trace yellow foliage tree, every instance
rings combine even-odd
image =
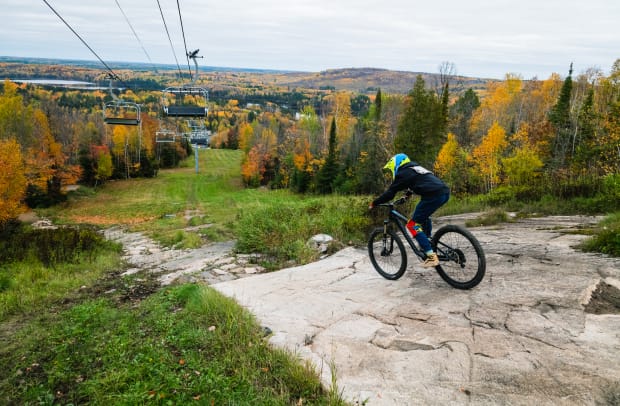
[[[312,154],[310,150],[310,143],[305,139],[299,141],[297,146],[296,151],[293,156],[293,162],[297,170],[303,172],[307,171],[313,158]]]
[[[336,120],[337,138],[339,145],[344,145],[352,135],[354,126],[356,121],[351,112],[351,101],[349,93],[340,92],[335,95],[335,102],[333,114]]]
[[[116,156],[120,157],[124,156],[126,149],[128,141],[128,131],[126,126],[116,125],[118,126],[114,126],[112,137],[113,145],[113,151]]]
[[[254,142],[253,137],[254,139],[254,130],[252,126],[246,122],[244,122],[239,125],[239,149],[247,153],[250,151],[253,146]]]
[[[20,214],[23,210],[23,206],[22,201],[24,197],[27,185],[24,169],[22,156],[19,144],[13,139],[4,140],[0,139],[0,171],[0,225]]]
[[[0,96],[0,139],[8,139],[13,138],[24,148],[32,144],[32,109],[24,106],[22,96],[17,93],[18,86],[7,79],[4,83],[4,91]]]
[[[436,160],[434,165],[434,169],[437,174],[442,177],[447,177],[455,166],[458,149],[459,148],[458,143],[454,134],[450,132],[448,134],[446,143],[442,147],[439,152]]]
[[[465,186],[467,182],[468,171],[467,170],[467,154],[458,143],[455,134],[448,132],[447,140],[440,150],[434,165],[434,170],[438,176],[448,183],[454,192],[461,192],[465,191]]]
[[[472,152],[473,164],[483,178],[486,191],[492,190],[500,181],[501,163],[502,154],[508,144],[506,140],[505,130],[495,121],[481,142]]]
[[[532,180],[538,177],[538,171],[543,167],[543,163],[535,151],[536,150],[526,147],[518,147],[511,156],[503,159],[502,162],[507,184],[513,186],[532,185]]]
[[[513,111],[519,107],[521,92],[523,86],[521,78],[517,76],[508,74],[503,82],[489,82],[486,98],[482,99],[480,107],[473,114],[471,124],[471,129],[473,133],[484,134],[494,123],[498,123],[505,128],[508,128],[515,116]]]

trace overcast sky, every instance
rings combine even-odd
[[[525,79],[546,79],[554,72],[566,77],[571,61],[577,74],[595,66],[608,74],[614,61],[620,57],[620,0],[474,0],[423,0],[179,0],[188,51],[200,48],[200,65],[207,66],[309,71],[315,72],[335,68],[370,67],[419,72],[437,72],[443,62],[453,63],[459,75],[489,78],[503,78],[507,72],[520,75]],[[120,61],[176,64],[156,0],[47,0],[105,62]],[[93,60],[97,59],[42,0],[0,0],[2,15],[0,27],[0,55]],[[159,0],[177,57],[182,68],[188,67],[176,0]],[[139,39],[135,37],[121,10],[133,27]]]

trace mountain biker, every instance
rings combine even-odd
[[[422,197],[412,213],[411,220],[406,224],[407,228],[415,238],[426,255],[426,259],[422,266],[426,268],[439,266],[439,261],[436,253],[432,249],[429,239],[432,229],[432,223],[430,217],[435,211],[449,200],[450,191],[448,186],[431,172],[412,160],[405,153],[400,153],[393,156],[382,169],[391,172],[392,182],[388,189],[371,203],[369,207],[371,209],[377,205],[392,200],[398,191],[406,190],[405,198],[409,198],[414,193]]]

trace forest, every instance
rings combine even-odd
[[[288,188],[299,193],[376,194],[386,187],[382,167],[391,155],[401,151],[445,179],[457,196],[486,194],[490,201],[590,198],[601,196],[594,209],[604,211],[619,209],[620,195],[620,58],[606,74],[596,67],[576,75],[569,64],[566,75],[554,74],[546,79],[524,79],[515,74],[507,74],[503,80],[478,80],[466,82],[451,73],[450,65],[436,76],[417,74],[406,93],[372,83],[359,87],[359,77],[338,72],[339,78],[330,84],[320,75],[320,84],[298,78],[285,82],[286,73],[202,72],[197,83],[209,91],[206,116],[197,123],[208,131],[210,148],[242,149],[244,156],[241,172],[246,187]],[[56,204],[66,198],[66,186],[79,183],[95,187],[112,179],[156,176],[159,169],[173,167],[194,152],[186,133],[195,124],[187,120],[172,120],[162,113],[162,88],[183,82],[173,71],[134,71],[126,69],[119,72],[122,83],[90,89],[41,86],[12,82],[9,77],[44,77],[106,82],[95,68],[1,62],[0,71],[6,78],[0,88],[0,224],[12,220],[27,208]],[[105,105],[117,100],[139,105],[140,126],[106,124]],[[170,140],[157,139],[164,129],[176,135]],[[342,86],[355,78],[358,91]],[[201,102],[190,95],[181,102],[190,104]],[[373,75],[387,75],[386,71],[377,70]]]

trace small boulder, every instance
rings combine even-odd
[[[317,234],[310,238],[308,242],[309,245],[314,248],[319,252],[323,254],[327,252],[329,245],[334,239],[330,235],[324,234]]]

